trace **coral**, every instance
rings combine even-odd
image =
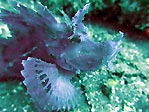
[[[124,36],[121,32],[118,41],[95,42],[88,37],[88,29],[82,22],[87,11],[89,7],[89,4],[86,5],[76,13],[71,22],[58,23],[50,11],[46,7],[39,3],[35,6],[36,11],[29,9],[18,3],[12,2],[13,7],[19,12],[11,12],[2,8],[0,17],[4,23],[8,24],[9,27],[12,33],[13,38],[6,40],[7,39],[2,40],[0,44],[1,48],[0,56],[0,64],[7,65],[3,67],[9,72],[8,74],[0,77],[20,77],[25,78],[23,82],[34,103],[38,110],[44,112],[51,110],[68,110],[72,109],[76,107],[79,101],[81,94],[81,90],[77,89],[71,84],[70,79],[80,71],[89,71],[96,70],[103,65],[110,67],[110,62],[116,55],[119,51],[119,47],[121,42],[121,38]],[[0,67],[1,73],[4,74],[2,68]],[[15,74],[12,76],[11,72]],[[20,70],[21,74],[19,75]]]

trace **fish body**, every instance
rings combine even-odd
[[[72,22],[67,23],[67,21],[62,23],[58,23],[50,11],[46,7],[41,4],[36,4],[36,11],[27,8],[20,4],[16,2],[12,2],[13,7],[20,12],[11,12],[4,9],[1,9],[0,19],[7,24],[10,29],[12,33],[13,38],[9,39],[3,39],[0,43],[0,65],[1,63],[0,72],[0,78],[5,77],[19,77],[24,79],[23,83],[27,87],[27,91],[30,95],[36,107],[39,112],[46,112],[52,110],[68,110],[75,108],[79,102],[81,94],[81,90],[77,89],[71,84],[70,79],[79,71],[89,71],[96,70],[103,65],[108,65],[111,59],[113,59],[119,51],[120,41],[113,42],[111,41],[101,42],[103,43],[91,41],[88,36],[88,29],[82,22],[87,11],[89,7],[89,4],[85,5],[82,9],[78,10],[78,11],[72,19]],[[121,37],[124,35],[122,33]]]

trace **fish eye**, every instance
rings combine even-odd
[[[81,39],[77,37],[75,37],[71,39],[70,38],[71,42],[80,43],[81,41]]]

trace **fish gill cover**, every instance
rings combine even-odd
[[[72,22],[68,21],[62,23],[58,23],[50,11],[44,6],[40,3],[36,4],[36,11],[29,9],[22,5],[16,2],[12,2],[13,6],[17,12],[11,12],[5,9],[1,9],[0,17],[3,22],[7,24],[11,31],[13,37],[9,39],[1,39],[0,44],[0,64],[4,66],[0,66],[0,78],[18,77],[24,79],[23,83],[26,86],[27,90],[39,112],[46,112],[52,110],[68,110],[75,108],[78,104],[79,100],[81,100],[81,90],[77,89],[71,84],[70,79],[78,73],[78,71],[89,71],[96,70],[103,65],[110,67],[110,62],[116,55],[119,51],[119,46],[121,41],[121,37],[123,37],[123,33],[120,33],[119,41],[115,41],[95,42],[88,38],[88,29],[82,22],[87,11],[89,7],[89,4],[86,4],[83,8],[78,11],[72,19]]]

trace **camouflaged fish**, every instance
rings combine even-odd
[[[27,87],[27,90],[39,112],[47,112],[53,110],[68,110],[75,108],[79,102],[81,93],[81,90],[77,89],[71,84],[70,79],[79,71],[90,71],[99,69],[103,65],[109,66],[111,59],[113,59],[119,51],[119,46],[124,33],[121,33],[119,41],[112,42],[112,41],[99,42],[95,42],[88,38],[88,29],[82,22],[87,11],[89,7],[89,4],[86,5],[75,14],[71,22],[67,15],[63,13],[67,21],[62,23],[58,23],[50,11],[44,6],[39,3],[35,7],[36,11],[31,9],[29,9],[19,3],[13,2],[12,4],[17,12],[11,12],[5,9],[1,9],[0,19],[7,24],[12,33],[13,38],[5,39],[1,38],[0,45],[0,78],[24,78],[23,84]]]

